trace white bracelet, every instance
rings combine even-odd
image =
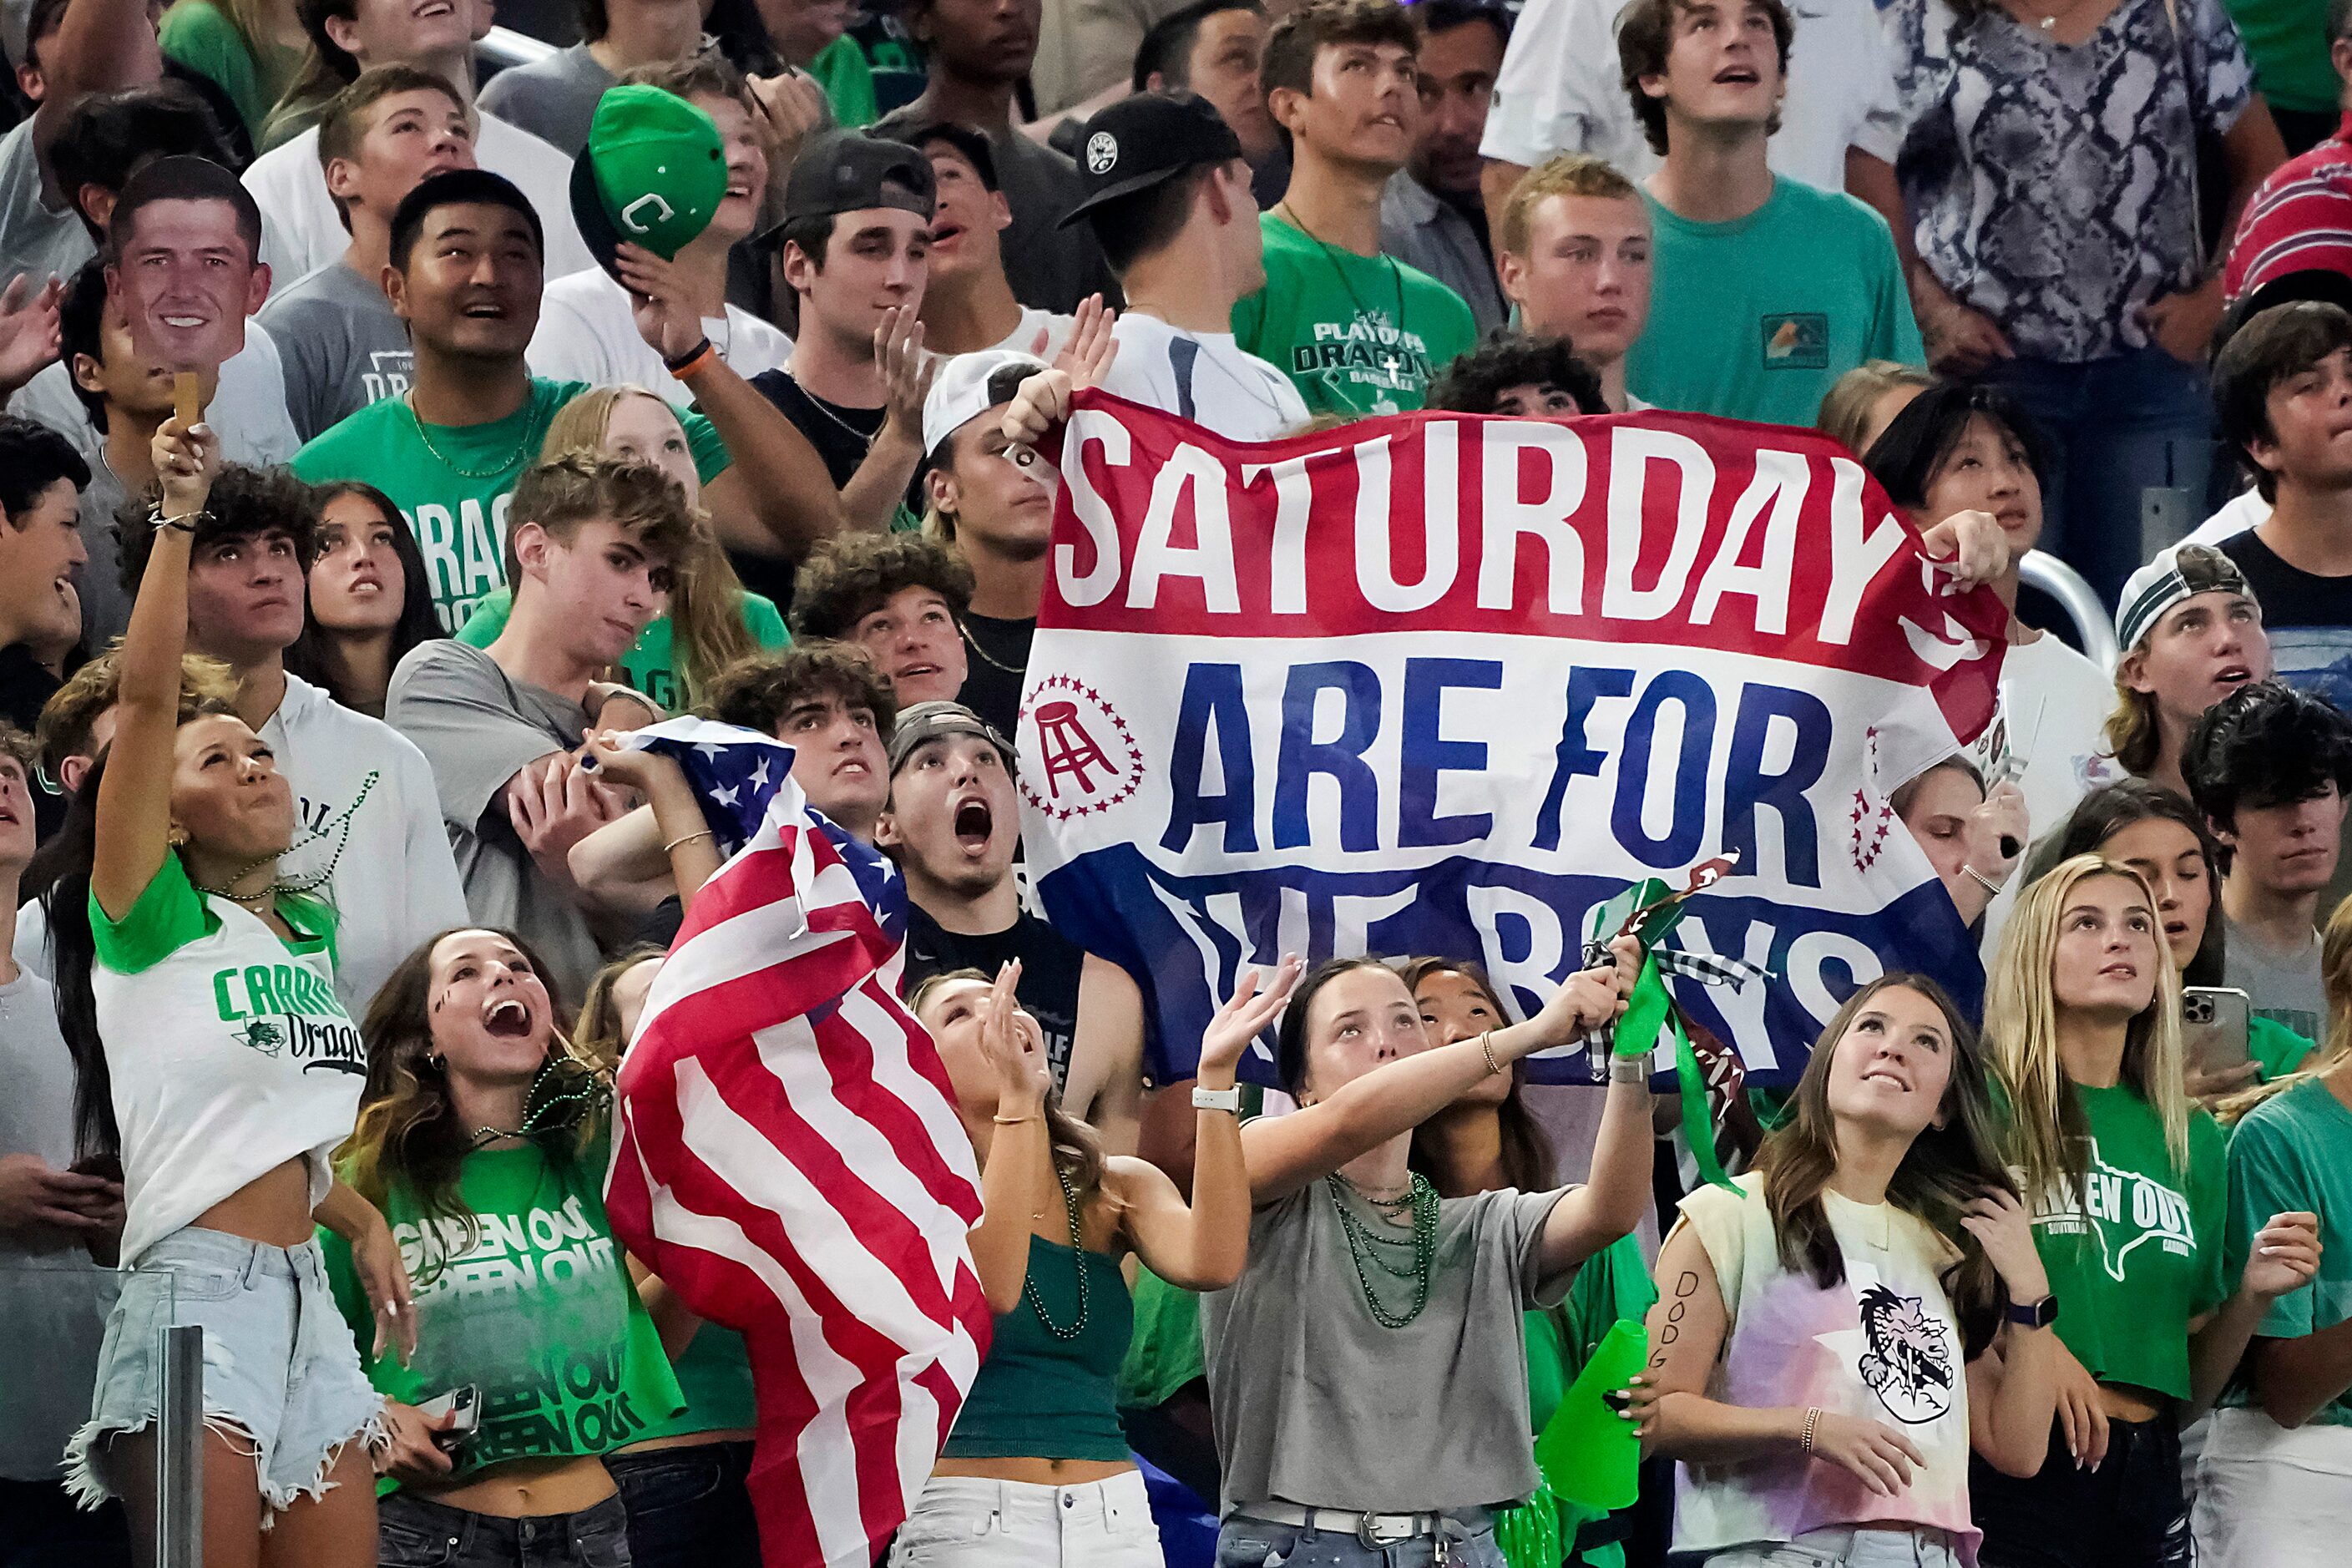
[[[1975,881],[1991,894],[1998,896],[2004,890],[2002,884],[1995,883],[1970,865],[1964,863],[1961,868],[1962,873]]]

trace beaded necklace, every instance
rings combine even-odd
[[[190,880],[198,892],[222,897],[248,910],[266,905],[283,894],[309,894],[330,882],[348,845],[354,818],[380,778],[380,771],[372,770],[364,776],[360,791],[352,805],[318,829],[312,829],[283,851],[253,859],[226,879],[226,886],[215,887]],[[237,881],[259,868],[327,837],[330,831],[340,829],[338,842],[325,867],[313,876],[293,881],[276,879],[268,888],[249,894],[232,890]]]
[[[1432,1276],[1439,1208],[1439,1194],[1426,1177],[1415,1172],[1407,1193],[1394,1199],[1374,1198],[1337,1173],[1326,1176],[1327,1193],[1346,1237],[1369,1310],[1377,1322],[1394,1331],[1413,1322],[1426,1307]],[[1399,1313],[1383,1305],[1374,1289],[1372,1269],[1395,1279],[1414,1281],[1415,1289],[1412,1306]],[[1412,1232],[1409,1239],[1381,1235],[1356,1215],[1345,1198],[1350,1193],[1391,1224],[1399,1224],[1409,1208]],[[1408,1246],[1412,1250],[1412,1262],[1405,1266],[1391,1258]]]
[[[1036,1290],[1034,1277],[1024,1278],[1024,1297],[1041,1324],[1052,1337],[1064,1342],[1075,1341],[1085,1332],[1089,1314],[1089,1275],[1082,1245],[1081,1202],[1069,1173],[1058,1159],[1055,1162],[1055,1173],[1064,1195],[1076,1279],[1078,1308],[1076,1321],[1066,1328],[1053,1321]]]

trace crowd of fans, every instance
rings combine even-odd
[[[888,1559],[895,1564],[2058,1565],[2336,1563],[2352,1507],[2352,923],[2342,843],[2352,766],[2352,0],[589,0],[509,11],[561,47],[483,77],[487,0],[0,0],[18,119],[0,147],[0,1568],[149,1562],[163,1325],[205,1328],[204,1562],[324,1568],[754,1563],[751,1361],[616,1245],[603,1208],[614,1074],[681,918],[721,862],[685,775],[626,734],[686,711],[778,737],[809,805],[904,872],[907,1005],[933,1035],[983,1175],[971,1259],[996,1321],[992,1350]],[[1624,942],[1521,1018],[1467,954],[1351,954],[1244,977],[1180,1081],[1153,1081],[1137,981],[1039,916],[1022,879],[1016,723],[1045,576],[1057,476],[1037,444],[1088,386],[1252,442],[1418,408],[1564,421],[1656,409],[1815,428],[1864,465],[1938,556],[2012,611],[1995,730],[1891,792],[1984,962],[1980,1016],[1917,974],[1864,984],[1830,1019],[1798,1082],[1723,1132],[1732,1186],[1692,1183],[1683,1125],[1633,1063],[1591,1089],[1528,1083],[1523,1058],[1584,1041],[1622,1011],[1640,955]],[[159,205],[224,211],[254,316],[187,424],[109,287]],[[1646,1322],[1650,1358],[1612,1403],[1648,1459],[1634,1504],[1608,1512],[1556,1498],[1532,1446],[1615,1323]],[[651,144],[705,135],[725,178],[694,237],[659,255],[615,231],[597,195]],[[2115,664],[2032,583],[2036,551],[2114,605]],[[1276,1029],[1279,1090],[1235,1085],[1244,1049]]]

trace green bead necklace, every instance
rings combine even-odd
[[[1068,1220],[1070,1242],[1076,1278],[1077,1314],[1074,1323],[1066,1327],[1053,1322],[1036,1289],[1034,1275],[1024,1278],[1024,1298],[1042,1326],[1055,1339],[1066,1342],[1077,1340],[1087,1327],[1089,1308],[1089,1275],[1082,1244],[1081,1201],[1068,1171],[1058,1159],[1055,1163],[1055,1173],[1063,1193]]]
[[[1433,1269],[1440,1201],[1434,1186],[1421,1173],[1412,1174],[1408,1193],[1395,1199],[1372,1198],[1336,1172],[1326,1178],[1328,1194],[1344,1232],[1369,1310],[1376,1321],[1387,1329],[1402,1329],[1415,1321],[1426,1306]],[[1412,1235],[1409,1241],[1379,1234],[1357,1215],[1345,1199],[1351,1193],[1391,1223],[1398,1223],[1406,1210],[1411,1210]],[[1412,1280],[1416,1288],[1411,1307],[1400,1313],[1384,1306],[1375,1290],[1370,1272],[1374,1269],[1393,1279]],[[1391,1256],[1410,1246],[1412,1258],[1409,1267],[1391,1261]]]

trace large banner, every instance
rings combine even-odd
[[[1906,523],[1844,448],[1807,431],[1662,414],[1553,422],[1426,414],[1382,417],[1265,446],[1230,443],[1179,418],[1089,392],[1066,429],[1051,563],[1017,731],[1027,866],[1051,919],[1139,978],[1151,1006],[1156,1073],[1189,1075],[1202,1029],[1240,970],[1282,954],[1437,954],[1482,960],[1523,1015],[1580,962],[1588,910],[1637,881],[1736,853],[1737,871],[1693,901],[1675,942],[1770,971],[1742,984],[1676,986],[1695,1018],[1737,1047],[1759,1083],[1788,1082],[1828,1017],[1856,984],[1891,968],[1925,969],[1973,1006],[1982,976],[1959,917],[1887,802],[1895,786],[1981,731],[1994,712],[2005,613],[1989,589],[1951,596]],[[1535,1066],[1540,1078],[1590,1078],[1583,1052]],[[1271,1079],[1263,1044],[1244,1071]]]

